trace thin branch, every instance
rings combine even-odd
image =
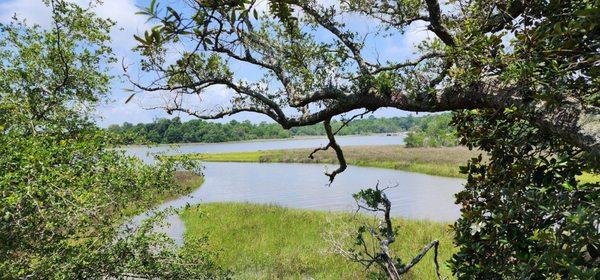
[[[381,72],[398,70],[399,69],[413,66],[417,66],[417,65],[425,60],[432,58],[437,58],[446,56],[444,55],[446,54],[439,52],[432,52],[421,56],[415,60],[402,63],[397,63],[386,66],[371,65],[377,68],[372,72],[373,75],[377,74]]]
[[[368,114],[372,112],[371,110],[365,110],[365,112],[355,115],[349,119],[342,122],[342,124],[334,133],[334,135],[336,135],[351,122],[355,119],[359,117],[361,118]]]
[[[312,3],[309,1],[297,1],[296,5],[304,10],[308,14],[314,18],[321,26],[328,30],[340,40],[352,53],[353,57],[357,63],[361,71],[366,74],[368,71],[367,65],[360,52],[361,47],[351,40],[350,36],[346,33],[339,29],[336,25],[331,19],[320,14],[317,10],[313,8],[314,2]]]
[[[53,21],[55,29],[56,35],[56,50],[63,65],[63,74],[64,76],[62,82],[58,85],[56,87],[53,91],[55,94],[59,91],[64,87],[65,87],[69,80],[69,65],[67,61],[61,48],[61,28],[59,24],[59,17],[56,5],[55,0],[50,1],[51,8],[53,15]]]

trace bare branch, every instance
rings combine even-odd
[[[421,56],[415,60],[402,63],[397,63],[386,66],[373,65],[371,65],[375,67],[375,70],[371,72],[374,75],[382,72],[398,70],[399,69],[408,67],[412,66],[416,66],[427,59],[444,57],[445,55],[444,53],[438,52],[432,52]]]
[[[429,29],[437,35],[446,45],[451,46],[456,46],[455,40],[453,36],[444,24],[442,17],[443,17],[438,0],[425,0],[427,7],[429,15],[429,20],[430,24]]]
[[[436,274],[438,278],[438,279],[442,279],[441,275],[439,271],[438,254],[439,240],[435,240],[425,246],[410,262],[403,267],[399,271],[400,274],[404,274],[406,273],[424,257],[428,251],[432,248],[434,248],[434,261],[436,269]]]
[[[434,248],[434,262],[438,279],[443,279],[439,270],[438,253],[439,241],[435,240],[425,246],[408,264],[404,265],[396,260],[392,255],[390,245],[396,241],[396,232],[394,229],[391,214],[391,203],[384,192],[391,187],[381,189],[378,182],[373,189],[364,190],[354,195],[358,208],[374,212],[383,212],[383,217],[376,228],[372,226],[365,225],[366,230],[374,240],[376,240],[379,246],[378,252],[374,254],[368,253],[370,251],[363,236],[363,229],[359,230],[356,244],[362,247],[363,252],[355,252],[348,254],[348,252],[342,250],[343,255],[350,256],[350,259],[363,264],[377,263],[390,279],[400,279],[401,275],[405,274],[413,267],[422,260],[427,252]],[[363,253],[370,258],[364,258],[362,253]]]
[[[336,141],[335,136],[332,130],[330,122],[331,122],[331,118],[324,120],[324,125],[327,136],[329,140],[328,146],[332,148],[335,152],[339,162],[339,167],[335,170],[330,173],[326,173],[327,176],[329,176],[329,182],[332,183],[336,175],[342,172],[347,168],[347,164],[342,150]]]

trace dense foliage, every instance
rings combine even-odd
[[[485,151],[490,157],[486,162],[481,157],[472,159],[462,171],[469,175],[465,190],[457,194],[457,203],[462,205],[462,216],[455,224],[456,242],[460,249],[451,262],[454,272],[461,278],[548,279],[597,279],[600,275],[600,182],[582,183],[576,179],[583,171],[598,174],[598,157],[582,146],[574,145],[552,128],[553,124],[564,121],[564,116],[576,117],[584,115],[578,110],[568,110],[548,118],[545,125],[536,124],[536,119],[542,114],[541,106],[526,109],[510,106],[500,109],[470,110],[456,113],[453,122],[457,128],[462,144]],[[592,121],[600,115],[591,108],[598,105],[600,80],[598,62],[600,43],[599,21],[600,1],[534,1],[524,6],[522,14],[507,26],[505,32],[514,33],[509,50],[503,49],[500,34],[480,34],[475,20],[461,23],[467,35],[479,38],[471,47],[456,53],[461,62],[457,70],[464,71],[457,76],[464,83],[481,75],[482,68],[477,66],[483,62],[493,72],[500,73],[502,83],[518,85],[526,100],[545,100],[545,108],[565,108],[570,101],[582,105],[593,113],[577,123],[577,128],[598,131],[598,126]],[[485,10],[489,3],[485,1],[475,1],[477,10]],[[487,55],[488,50],[498,50],[495,56]]]
[[[165,10],[158,9],[156,0],[143,12],[157,25],[138,39],[144,71],[160,77],[144,84],[132,82],[139,91],[162,93],[165,89],[175,93],[176,98],[163,106],[169,112],[179,111],[206,119],[214,119],[241,112],[257,112],[265,115],[287,128],[323,123],[327,127],[336,116],[358,109],[373,110],[384,107],[413,111],[456,111],[455,121],[462,143],[489,153],[489,160],[473,159],[464,171],[469,175],[466,190],[456,198],[463,207],[463,216],[455,225],[459,250],[451,264],[456,275],[464,279],[493,279],[498,278],[553,279],[597,278],[600,259],[598,252],[598,183],[578,183],[575,177],[583,171],[596,173],[600,155],[600,2],[596,0],[565,1],[483,0],[322,1],[268,0],[269,13],[258,13],[255,7],[259,1],[191,1],[187,8],[172,6]],[[429,30],[429,37],[418,44],[415,56],[402,55],[380,59],[378,45],[383,37],[399,43],[416,27]],[[207,87],[224,86],[235,93],[228,104],[217,110],[197,110],[184,101],[184,96],[208,94]],[[241,79],[230,69],[240,69],[237,63],[262,70],[255,80]],[[332,129],[327,129],[330,143],[340,161],[339,173],[345,169],[343,153],[336,143]],[[187,49],[173,64],[164,59],[169,48]],[[375,23],[378,29],[374,31],[361,24],[350,24],[348,18],[357,18],[363,23]]]
[[[150,167],[134,158],[125,157],[121,153],[104,150],[103,140],[96,132],[85,129],[81,131],[70,130],[69,134],[28,136],[4,130],[0,137],[0,208],[2,215],[0,226],[0,279],[66,279],[99,278],[109,276],[120,277],[124,275],[157,276],[172,279],[182,279],[191,275],[204,276],[212,275],[213,271],[210,255],[202,251],[179,251],[170,240],[163,236],[152,232],[153,220],[139,228],[125,229],[122,225],[129,215],[148,209],[161,197],[182,192],[181,186],[174,181],[173,172],[178,166],[167,161]]]
[[[456,146],[458,142],[456,135],[456,129],[449,124],[453,116],[448,113],[437,115],[424,116],[415,126],[411,128],[404,140],[406,147],[449,147]]]
[[[462,216],[455,224],[457,244],[461,250],[453,257],[452,265],[456,275],[463,277],[473,277],[545,279],[593,279],[599,275],[600,234],[598,230],[600,193],[600,183],[579,183],[575,177],[585,171],[598,172],[597,166],[581,151],[517,118],[514,112],[475,111],[456,114],[454,121],[462,138],[460,143],[486,151],[490,155],[489,162],[482,161],[481,157],[473,158],[463,170],[469,176],[464,190],[457,195],[457,203],[462,205]]]
[[[108,44],[112,22],[98,18],[89,10],[65,1],[48,1],[52,8],[54,26],[47,30],[37,26],[30,26],[16,19],[10,24],[0,26],[0,52],[2,59],[0,66],[0,279],[118,279],[127,277],[173,279],[211,279],[227,275],[212,263],[210,254],[205,251],[178,249],[165,235],[153,232],[153,225],[160,221],[160,215],[147,220],[137,227],[124,226],[130,216],[155,204],[160,197],[182,191],[180,186],[174,181],[173,172],[181,166],[181,162],[161,161],[154,165],[148,165],[114,150],[106,150],[106,135],[89,121],[90,108],[108,92],[110,77],[105,73],[113,56]]]
[[[219,123],[194,120],[183,122],[177,117],[172,119],[160,119],[148,124],[139,123],[135,125],[128,123],[121,125],[110,125],[107,130],[117,136],[117,142],[124,144],[157,143],[217,142],[277,138],[288,138],[294,136],[304,136],[325,135],[325,129],[319,125],[296,127],[289,130],[283,129],[279,124],[262,122],[263,123],[255,124],[248,121],[240,122],[234,120],[227,123]],[[429,127],[428,122],[433,121],[437,117],[409,117],[378,118],[372,117],[354,120],[340,131],[337,135],[351,135],[381,133],[393,133],[406,131],[417,124],[421,127]],[[334,121],[331,126],[336,130],[342,125],[342,121]],[[447,128],[449,119],[439,120],[445,122]]]

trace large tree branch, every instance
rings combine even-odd
[[[453,36],[443,22],[443,17],[440,6],[438,0],[425,0],[427,8],[429,15],[429,20],[430,24],[429,29],[437,35],[446,45],[451,46],[455,46],[456,44],[455,40]]]
[[[173,84],[162,76],[158,81],[166,85],[145,88],[134,83],[141,90],[170,90],[182,93],[200,93],[207,87],[217,84],[225,85],[240,95],[232,101],[233,107],[206,115],[193,111],[187,112],[203,118],[212,118],[247,111],[254,111],[267,115],[286,128],[310,125],[328,121],[336,116],[358,109],[376,110],[383,107],[390,107],[413,112],[434,112],[470,109],[501,109],[513,107],[533,124],[600,158],[600,108],[585,106],[574,97],[565,96],[552,102],[525,98],[523,89],[492,76],[467,85],[451,84],[448,76],[451,66],[457,62],[452,53],[433,47],[414,60],[405,62],[395,61],[384,65],[367,62],[361,55],[366,47],[354,37],[358,34],[349,30],[335,16],[345,14],[343,10],[327,9],[313,5],[314,1],[286,1],[305,12],[308,26],[314,24],[328,31],[334,37],[336,48],[332,50],[330,45],[309,36],[291,39],[271,32],[269,26],[279,24],[265,20],[265,25],[255,31],[253,25],[260,26],[260,18],[254,22],[241,12],[237,18],[235,9],[240,3],[233,1],[225,7],[208,9],[209,24],[198,23],[198,32],[190,32],[192,38],[200,39],[194,52],[206,52],[246,63],[265,71],[265,78],[255,84],[233,82],[231,77],[202,69],[193,69],[195,65],[187,63],[174,69],[182,72],[166,73],[165,77],[182,75],[186,81]],[[439,0],[423,0],[425,4],[407,8],[398,2],[378,10],[382,17],[404,11],[398,22],[421,20],[428,22],[430,30],[448,47],[464,48],[468,46],[470,33],[461,33],[460,20],[449,13],[445,17]],[[516,0],[489,8],[490,15],[481,17],[479,32],[494,32],[504,29],[526,9],[528,1]],[[320,46],[323,50],[305,55],[290,55],[292,47],[309,48]],[[364,13],[369,12],[373,5],[357,7]],[[270,86],[272,75],[281,85]],[[388,73],[390,78],[401,77],[402,81],[387,81]],[[467,34],[467,40],[461,40],[459,47],[456,40]],[[340,61],[329,58],[333,51],[339,52],[334,54]],[[462,16],[469,16],[471,12],[466,8]],[[177,104],[177,111],[189,111]],[[319,71],[325,67],[332,67],[331,71]],[[161,60],[151,60],[152,64],[160,64]],[[210,43],[204,43],[204,38],[211,38]],[[302,115],[291,115],[294,110]],[[199,3],[198,9],[207,9]],[[396,27],[403,30],[406,26],[401,25]],[[163,67],[158,72],[168,72]],[[222,62],[228,66],[229,60]]]
[[[501,109],[515,107],[524,112],[528,112],[527,119],[540,128],[548,130],[565,141],[586,151],[596,157],[600,157],[600,108],[585,106],[575,98],[565,96],[562,100],[552,103],[524,98],[520,87],[515,85],[503,86],[497,78],[491,77],[467,86],[459,85],[449,86],[435,93],[430,93],[426,91],[417,94],[400,92],[388,96],[380,94],[352,94],[329,104],[325,109],[305,116],[287,119],[284,126],[288,128],[292,127],[316,124],[328,118],[357,109],[364,108],[372,110],[383,107],[392,107],[406,111],[421,112],[436,112],[469,109]]]
[[[501,109],[515,107],[522,112],[528,112],[527,119],[541,129],[550,131],[567,142],[584,150],[596,157],[600,157],[600,108],[583,105],[580,101],[567,95],[553,103],[541,100],[531,100],[524,97],[519,86],[513,85],[505,86],[496,78],[492,77],[467,86],[450,86],[434,95],[430,94],[423,94],[415,96],[401,93],[396,94],[392,97],[391,106],[402,110],[435,112],[452,110],[471,109]]]
[[[326,119],[324,122],[325,131],[328,138],[329,142],[328,146],[332,148],[335,152],[339,162],[339,167],[335,170],[330,173],[325,173],[329,178],[331,184],[337,175],[342,172],[347,168],[347,164],[341,148],[337,142],[333,131],[331,125],[331,119]]]

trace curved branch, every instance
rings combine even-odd
[[[347,168],[347,164],[342,150],[336,141],[335,136],[332,130],[331,123],[331,118],[324,120],[324,126],[329,142],[328,146],[332,148],[335,152],[339,162],[339,167],[335,170],[330,173],[326,173],[327,176],[329,176],[329,181],[331,184],[337,175],[342,172]]]
[[[335,22],[333,22],[330,18],[322,16],[318,11],[313,8],[314,3],[310,3],[309,1],[297,1],[295,4],[304,10],[308,14],[314,18],[321,26],[328,30],[334,35],[352,52],[353,56],[357,63],[362,73],[368,73],[367,63],[365,61],[362,57],[361,52],[361,47],[356,44],[349,36],[337,27]]]
[[[447,28],[443,23],[442,14],[438,0],[425,0],[427,8],[429,15],[429,20],[430,24],[429,29],[437,35],[440,40],[449,46],[456,46],[456,42],[453,36]]]

